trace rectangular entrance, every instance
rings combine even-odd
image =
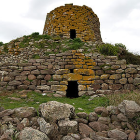
[[[76,30],[74,29],[70,29],[70,38],[72,39],[76,38]]]
[[[75,98],[79,97],[78,94],[78,86],[77,81],[68,81],[68,85],[66,93],[67,91],[66,96],[66,97]]]

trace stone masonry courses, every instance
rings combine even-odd
[[[83,41],[102,41],[100,33],[100,24],[99,19],[96,14],[92,11],[92,9],[84,5],[83,6],[79,6],[71,4],[65,4],[65,6],[61,6],[56,8],[49,13],[47,14],[44,28],[43,33],[43,34],[54,35],[63,35],[63,37],[68,38],[79,38]]]
[[[82,49],[77,50],[71,50],[63,53],[55,54],[51,54],[47,56],[42,59],[30,59],[25,63],[5,63],[1,64],[0,71],[0,91],[5,90],[32,90],[37,92],[49,94],[51,93],[55,93],[55,95],[60,97],[67,96],[70,91],[70,96],[76,97],[85,95],[104,94],[113,93],[117,93],[123,91],[131,91],[140,88],[139,84],[140,82],[140,65],[126,65],[126,60],[118,60],[117,56],[104,56],[98,53],[92,53],[86,54],[82,53]],[[76,96],[72,94],[75,89],[71,89],[69,92],[69,84],[74,84],[73,86],[77,87],[77,91]]]

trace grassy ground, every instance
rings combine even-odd
[[[20,98],[20,94],[17,92],[11,93],[13,92],[3,92],[1,93],[0,94],[0,106],[2,106],[6,109],[10,109],[27,106],[30,107],[35,107],[37,110],[41,103],[45,103],[49,101],[56,101],[64,103],[66,103],[70,104],[74,106],[76,110],[76,113],[81,111],[77,108],[81,108],[83,109],[82,112],[84,112],[89,113],[94,111],[94,107],[95,108],[99,106],[103,106],[105,107],[110,105],[114,105],[116,106],[124,100],[133,100],[137,102],[140,106],[140,100],[139,102],[140,97],[140,93],[138,92],[133,92],[125,94],[117,94],[107,95],[104,97],[97,97],[93,100],[89,101],[88,99],[91,97],[87,96],[83,96],[78,98],[69,99],[71,98],[64,98],[48,97],[45,95],[43,96],[42,94],[34,92],[31,92],[27,93],[27,98],[24,99]],[[14,96],[14,100],[13,98]]]

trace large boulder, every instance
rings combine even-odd
[[[13,117],[24,118],[28,118],[35,117],[37,114],[37,112],[35,108],[33,107],[22,107],[14,109],[14,114],[12,115]]]
[[[63,120],[67,118],[72,119],[70,118],[74,118],[75,114],[75,109],[72,105],[66,104],[61,103],[56,101],[50,101],[46,103],[42,103],[39,107],[39,111],[40,111],[42,116],[47,120],[45,121],[52,122],[52,121],[55,122],[57,120]]]
[[[129,118],[131,118],[136,117],[134,116],[138,113],[140,113],[140,106],[134,101],[125,100],[120,104],[118,105],[118,109],[125,115]]]
[[[19,136],[19,140],[50,140],[47,135],[37,130],[30,127],[26,127],[25,129],[20,132]]]

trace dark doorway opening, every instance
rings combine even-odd
[[[79,97],[78,94],[78,86],[77,81],[68,81],[68,85],[67,90],[66,97],[75,98]]]
[[[73,69],[70,69],[70,73],[73,73]]]
[[[70,38],[72,39],[76,38],[76,30],[74,29],[70,29]]]

